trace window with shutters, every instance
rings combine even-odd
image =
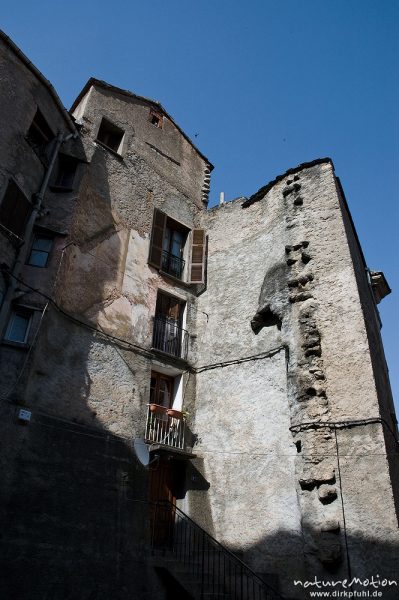
[[[10,180],[0,205],[0,229],[19,237],[23,236],[25,226],[32,210],[32,206],[26,197],[14,181]]]
[[[160,210],[155,209],[150,247],[149,263],[161,271],[178,279],[192,283],[204,283],[205,231],[197,229],[191,230],[178,222],[172,219]],[[190,258],[189,268],[186,268],[187,258]]]

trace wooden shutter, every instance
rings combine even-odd
[[[205,231],[201,229],[194,229],[192,239],[191,267],[190,272],[190,283],[204,283],[205,257]]]
[[[149,262],[152,265],[157,268],[161,268],[162,260],[163,242],[166,223],[166,215],[161,211],[157,209],[154,209],[153,225],[150,245]]]

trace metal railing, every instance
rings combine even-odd
[[[164,445],[184,450],[185,446],[185,433],[186,421],[184,415],[180,412],[176,410],[170,409],[154,404],[149,404],[148,409],[145,436],[145,441],[151,443]]]
[[[183,271],[184,271],[185,261],[179,257],[172,254],[166,251],[162,251],[162,264],[161,269],[165,272],[179,279],[182,279]]]
[[[183,582],[184,574],[194,596],[202,600],[222,597],[228,600],[284,600],[281,595],[255,573],[252,569],[205,531],[176,506],[166,502],[152,504],[151,512],[152,547],[154,551],[162,551],[163,558],[174,558],[170,568],[173,572],[173,564],[178,565],[177,569]]]
[[[188,340],[188,332],[179,326],[178,322],[161,315],[156,315],[154,318],[154,323],[152,347],[179,358],[186,358],[187,354]]]

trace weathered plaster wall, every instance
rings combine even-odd
[[[28,427],[17,422],[15,408],[3,404],[0,412],[1,436],[4,444],[0,459],[2,476],[0,516],[2,534],[0,542],[3,570],[0,582],[0,596],[6,600],[14,598],[33,600],[45,598],[79,600],[93,598],[104,600],[134,597],[150,600],[158,597],[157,583],[146,553],[149,525],[145,501],[147,497],[147,482],[143,475],[143,468],[135,461],[128,443],[108,432],[82,426],[35,412]]]
[[[37,153],[25,137],[38,107],[44,116],[55,136],[58,132],[73,133],[73,124],[69,122],[47,87],[1,37],[0,42],[0,76],[2,91],[2,108],[0,116],[0,125],[2,133],[0,143],[0,203],[10,180],[13,178],[29,202],[34,203],[34,195],[38,193],[47,167],[47,156]],[[55,232],[54,246],[49,267],[45,269],[39,269],[25,265],[20,276],[29,284],[40,289],[47,294],[52,294],[65,237],[57,235],[67,233],[77,193],[55,194],[48,190],[36,225],[49,228]],[[0,348],[0,390],[2,394],[7,393],[20,375],[22,366],[26,363],[27,348],[2,344]],[[27,342],[30,346],[35,338],[41,312],[47,301],[41,296],[27,291],[18,285],[15,304],[23,304],[39,309],[33,313],[32,324]],[[7,233],[0,226],[0,243],[1,263],[12,269],[22,241]],[[83,156],[79,141],[72,140],[62,149],[76,155]],[[5,293],[9,280],[1,273],[0,278],[0,290]],[[31,240],[25,240],[26,245],[30,246]],[[48,153],[52,148],[50,143]],[[76,179],[78,184],[79,174]]]
[[[126,158],[135,154],[141,156],[150,167],[153,172],[159,175],[162,180],[171,184],[192,201],[201,209],[203,205],[201,192],[204,181],[205,168],[207,164],[204,160],[168,118],[164,115],[162,128],[158,128],[151,124],[149,117],[151,103],[142,101],[136,97],[119,94],[99,86],[93,86],[88,93],[88,99],[84,98],[81,102],[84,106],[84,112],[77,106],[73,114],[83,120],[85,133],[95,140],[103,116],[125,131],[122,154]]]
[[[103,114],[128,130],[122,159],[94,142],[92,129],[86,128],[84,138],[86,153],[90,161],[82,176],[78,202],[68,246],[65,250],[59,273],[56,298],[65,310],[115,336],[150,350],[152,343],[152,333],[157,293],[159,289],[178,297],[188,303],[186,328],[193,334],[192,309],[195,289],[162,275],[147,263],[154,207],[160,208],[169,216],[192,229],[200,209],[196,200],[179,191],[179,181],[192,178],[186,163],[182,162],[181,171],[173,177],[165,178],[155,171],[146,153],[144,157],[137,154],[137,148],[128,142],[134,126],[144,118],[144,131],[156,129],[148,123],[147,111],[136,113],[131,103],[92,92],[85,106],[87,119],[101,120]],[[70,334],[63,354],[67,358],[70,345],[74,363],[82,365],[75,387],[80,397],[85,408],[83,412],[95,413],[98,421],[111,431],[139,437],[143,435],[152,361],[150,357],[138,359],[136,354],[109,345],[106,357],[91,336],[66,326]],[[48,363],[48,369],[57,373],[53,380],[55,385],[61,373],[57,358],[52,355]],[[40,403],[52,403],[52,389],[43,388]],[[31,370],[30,379],[30,395],[34,386],[41,387]],[[59,405],[61,411],[69,404],[66,398]],[[131,411],[136,411],[139,422],[131,417]],[[188,167],[198,169],[195,162]],[[167,128],[161,134],[169,135]],[[196,189],[197,181],[190,183]]]
[[[77,141],[64,150],[88,161],[79,166],[75,190],[61,195],[48,190],[39,224],[56,232],[55,249],[48,269],[23,268],[24,281],[52,296],[71,319],[51,304],[40,318],[47,301],[40,294],[18,293],[18,300],[37,307],[27,349],[2,345],[1,392],[8,395],[2,409],[3,526],[11,524],[4,539],[9,568],[5,594],[18,581],[18,596],[29,598],[28,577],[18,579],[18,572],[29,570],[35,580],[34,597],[62,598],[65,584],[79,590],[84,581],[88,598],[163,597],[143,561],[148,532],[144,514],[137,507],[147,500],[147,472],[138,465],[130,448],[133,437],[143,437],[152,367],[177,376],[188,367],[150,353],[157,290],[168,292],[187,302],[188,360],[198,371],[184,373],[179,401],[189,413],[197,457],[187,471],[186,486],[178,500],[185,511],[267,578],[278,574],[283,590],[293,598],[301,595],[291,587],[293,578],[305,579],[316,574],[337,579],[348,575],[347,546],[353,575],[369,578],[377,569],[383,577],[397,574],[397,524],[390,478],[397,473],[396,444],[380,423],[334,429],[328,422],[381,416],[392,421],[388,383],[375,310],[357,243],[329,161],[315,161],[279,178],[249,202],[238,201],[204,212],[203,189],[209,164],[165,116],[163,130],[149,124],[149,103],[95,85],[75,111],[82,123],[83,150]],[[4,45],[0,65],[5,99],[2,124],[0,186],[12,175],[29,198],[38,191],[45,167],[24,138],[38,104],[55,132],[66,126],[46,87]],[[154,206],[190,229],[203,226],[208,234],[207,286],[190,287],[160,273],[147,263]],[[121,157],[94,141],[103,115],[126,131]],[[14,402],[32,409],[32,423],[25,427],[16,421]],[[11,265],[16,248],[0,234],[2,257]],[[69,567],[78,547],[78,569],[71,579]],[[121,340],[113,340],[93,331],[94,327]],[[31,497],[28,511],[24,498],[27,489]],[[303,426],[308,420],[319,425],[309,429]],[[49,567],[56,576],[47,580]]]
[[[275,562],[294,544],[303,544],[304,563],[287,560],[283,584],[287,593],[292,593],[292,579],[300,568],[329,577],[347,575],[347,558],[345,546],[347,540],[353,575],[366,576],[371,564],[393,577],[396,564],[391,551],[399,542],[383,432],[380,424],[336,431],[324,425],[328,422],[381,416],[362,304],[369,291],[358,286],[356,273],[361,267],[351,256],[345,228],[346,213],[342,214],[331,162],[326,160],[303,167],[278,180],[245,209],[239,200],[211,211],[204,218],[209,236],[207,291],[199,297],[197,311],[197,367],[256,355],[283,344],[288,348],[284,389],[279,384],[283,373],[270,358],[207,371],[198,376],[195,425],[200,441],[197,451],[204,461],[204,470],[210,485],[209,500],[216,529],[227,544],[235,545],[239,536],[244,544],[255,549],[249,556],[256,566],[272,547]],[[264,495],[256,485],[242,485],[246,490],[245,500],[237,497],[237,482],[258,481],[254,460],[226,460],[226,454],[234,455],[235,447],[247,448],[250,457],[259,418],[254,407],[266,404],[268,396],[272,398],[272,414],[262,414],[263,435],[255,440],[264,448],[274,449],[268,428],[276,432],[291,468],[292,478],[281,481],[277,474],[278,457],[270,454],[268,468],[270,479],[263,478]],[[280,490],[291,519],[292,537],[279,536],[281,513],[274,512],[276,521],[266,526],[264,516],[267,490]],[[252,514],[242,519],[238,527],[234,517],[222,522],[219,515],[243,512],[250,505]],[[253,386],[247,364],[254,364],[258,370],[254,381],[266,379],[265,384]],[[288,429],[310,421],[320,423],[323,427],[312,428],[296,427],[292,435]],[[240,406],[241,427],[234,428],[235,417],[233,406]],[[256,331],[261,320],[267,324],[256,336],[251,327],[251,319]],[[209,454],[207,446],[223,450]],[[363,484],[370,476],[372,480],[366,491]],[[344,503],[346,525],[345,529],[341,499]],[[198,501],[193,495],[193,506],[197,511]],[[245,534],[245,518],[251,523]],[[338,467],[336,442],[340,455]],[[273,529],[276,535],[270,544]]]
[[[250,325],[259,309],[266,273],[274,295],[267,299],[275,313],[282,317],[288,300],[288,291],[285,287],[284,242],[285,229],[284,208],[277,193],[272,190],[266,201],[257,203],[244,211],[240,200],[211,210],[203,219],[209,238],[207,289],[198,299],[197,314],[196,366],[200,368],[206,365],[255,357],[247,362],[205,371],[197,376],[196,410],[194,428],[199,437],[195,452],[203,458],[204,475],[209,483],[209,501],[215,535],[230,547],[244,552],[244,560],[249,561],[255,570],[264,574],[287,572],[300,578],[303,574],[302,551],[299,504],[295,487],[295,461],[296,449],[289,429],[290,419],[287,386],[287,357],[285,349],[290,333],[288,324],[284,322],[281,332],[277,326],[265,327],[256,335]],[[192,493],[188,502],[195,518],[201,519],[201,505],[197,494]]]

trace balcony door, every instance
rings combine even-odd
[[[183,309],[183,304],[179,299],[162,293],[158,293],[155,318],[153,346],[162,351],[177,357],[181,357],[182,353],[182,326],[181,328]]]
[[[187,234],[180,230],[174,229],[168,222],[164,232],[163,244],[162,267],[164,271],[180,279],[182,278],[184,263],[183,256],[184,246]]]
[[[150,399],[150,404],[155,404],[163,407],[167,409],[172,407],[174,380],[174,378],[164,374],[152,371],[151,376]]]

